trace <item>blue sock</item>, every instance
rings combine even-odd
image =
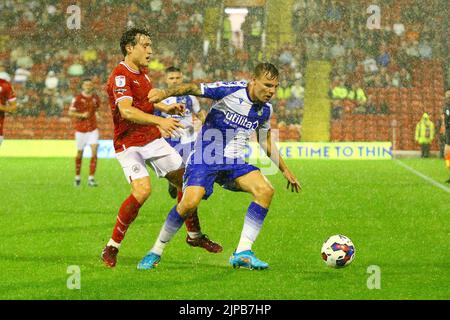
[[[184,222],[184,220],[179,214],[176,209],[176,204],[171,210],[168,215],[164,224],[161,230],[158,238],[151,250],[154,253],[161,256],[164,249],[168,242],[170,241],[180,228]]]
[[[254,202],[252,202],[249,207],[245,218],[244,225],[241,235],[240,241],[238,246],[236,250],[236,254],[243,251],[251,250],[252,246],[258,235],[262,227],[263,223],[268,211],[268,209],[261,206]]]

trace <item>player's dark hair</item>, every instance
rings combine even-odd
[[[165,71],[166,75],[167,73],[176,72],[180,72],[181,74],[181,70],[178,68],[174,66],[170,66],[172,67],[168,67]]]
[[[278,79],[279,75],[279,71],[278,70],[274,65],[270,63],[264,62],[265,63],[260,63],[255,67],[254,72],[255,77],[258,78],[263,75],[267,76],[268,80]]]
[[[150,37],[151,37],[150,33],[147,29],[143,28],[137,28],[133,28],[127,29],[122,35],[120,42],[120,47],[123,55],[126,56],[127,54],[126,47],[129,43],[130,44],[134,47],[137,43],[137,35],[144,35]]]
[[[92,79],[88,77],[84,78],[82,78],[80,83],[83,84],[83,83],[88,81],[92,81]]]

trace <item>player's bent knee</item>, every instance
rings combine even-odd
[[[274,195],[275,191],[273,187],[268,184],[264,186],[262,186],[257,188],[255,192],[255,198],[258,199],[269,201],[271,201]]]
[[[147,200],[150,197],[151,193],[151,189],[150,185],[140,184],[142,185],[136,186],[138,187],[133,187],[133,192],[132,192],[135,197],[141,204]]]
[[[199,201],[197,201],[194,199],[186,199],[182,198],[184,199],[178,204],[179,213],[183,215],[189,215],[193,213],[195,211],[199,204]]]

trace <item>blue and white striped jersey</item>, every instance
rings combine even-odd
[[[198,137],[194,148],[196,153],[202,151],[203,153],[208,152],[213,149],[213,156],[235,159],[238,158],[244,158],[247,145],[251,135],[256,130],[270,130],[270,119],[273,112],[272,105],[268,103],[262,104],[255,103],[250,99],[247,87],[248,83],[244,81],[203,83],[202,82],[201,87],[202,96],[216,101],[212,106]]]
[[[169,97],[161,102],[167,105],[177,103],[181,103],[185,105],[185,112],[183,116],[177,115],[172,115],[161,112],[155,113],[155,114],[166,118],[171,117],[179,120],[184,127],[184,129],[179,130],[180,136],[180,143],[184,144],[192,142],[196,139],[196,134],[194,131],[193,113],[194,115],[200,111],[200,105],[198,100],[196,97],[188,95],[189,96]]]

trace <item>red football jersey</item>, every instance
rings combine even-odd
[[[132,146],[143,146],[156,139],[161,137],[159,129],[154,125],[147,125],[135,123],[122,118],[117,103],[122,100],[131,98],[133,107],[141,110],[146,113],[153,114],[154,108],[153,104],[149,102],[147,96],[152,87],[151,81],[147,74],[147,70],[143,70],[137,71],[127,66],[123,60],[113,71],[108,79],[107,90],[114,123],[114,145],[116,152],[120,152]]]
[[[0,104],[3,105],[7,105],[8,102],[12,102],[16,100],[16,96],[14,91],[11,85],[8,81],[1,79],[0,80]],[[5,113],[4,111],[0,111],[0,136],[3,136],[3,125],[4,121]]]
[[[89,116],[85,119],[77,118],[73,118],[73,123],[74,127],[77,132],[89,132],[97,129],[97,124],[96,113],[100,106],[100,101],[98,96],[94,94],[90,96],[86,96],[82,93],[73,98],[72,103],[70,108],[77,112],[83,113],[85,112],[89,112]]]

